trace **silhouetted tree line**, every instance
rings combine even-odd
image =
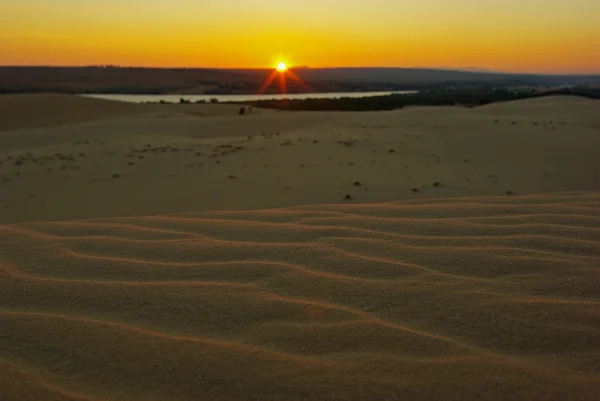
[[[303,111],[368,111],[400,109],[407,106],[440,106],[457,105],[469,107],[474,107],[492,103],[556,95],[572,95],[595,99],[600,99],[600,87],[574,87],[547,91],[496,89],[487,88],[469,89],[460,89],[430,90],[413,94],[399,95],[392,95],[358,98],[320,99],[303,99],[281,100],[275,99],[244,102],[244,104],[262,108]]]

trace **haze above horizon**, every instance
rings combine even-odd
[[[564,74],[600,74],[600,40],[600,3],[596,0],[545,1],[535,0],[492,0],[485,2],[474,0],[424,0],[420,1],[374,0],[367,2],[356,0],[305,0],[300,3],[264,0],[201,2],[193,0],[107,0],[101,2],[86,0],[18,0],[0,6],[0,65],[112,65],[158,67],[262,68],[274,67],[280,60],[292,65],[307,65],[311,67],[401,67],[475,69],[509,72]]]

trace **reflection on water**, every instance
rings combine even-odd
[[[179,103],[181,99],[191,102],[209,102],[213,99],[217,99],[220,102],[238,102],[262,100],[277,99],[305,99],[309,98],[332,99],[345,97],[356,98],[379,96],[384,96],[394,94],[409,94],[418,92],[416,91],[387,91],[385,92],[354,92],[322,93],[286,94],[236,95],[179,95],[175,94],[167,95],[141,95],[119,94],[91,94],[82,96],[104,99],[137,103],[148,102],[158,102],[162,101],[166,102]]]

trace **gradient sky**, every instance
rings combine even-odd
[[[290,64],[314,67],[350,66],[377,66],[478,68],[511,72],[573,73],[600,73],[600,0],[224,0],[0,0],[0,65],[77,65],[108,64],[144,66],[221,67],[272,67],[280,57]]]

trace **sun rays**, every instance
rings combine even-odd
[[[262,94],[273,82],[277,78],[279,78],[279,88],[281,94],[287,94],[287,78],[288,76],[294,81],[299,84],[302,88],[308,92],[314,92],[314,90],[299,78],[287,65],[284,61],[278,61],[274,69],[269,76],[265,81],[259,90],[258,94]]]

